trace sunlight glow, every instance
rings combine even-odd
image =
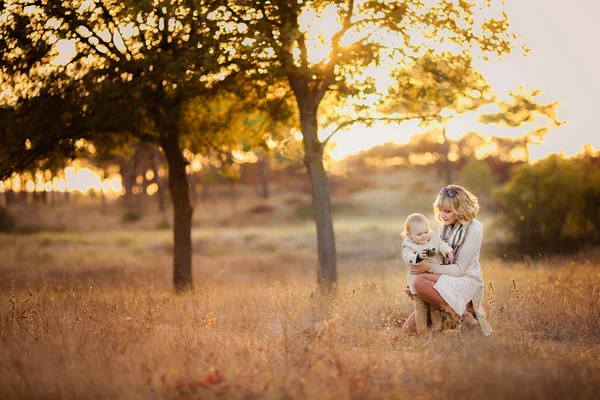
[[[478,148],[475,152],[475,156],[477,159],[481,159],[485,158],[490,155],[491,155],[497,151],[497,145],[491,142],[487,144]]]
[[[517,150],[513,150],[510,155],[513,159],[520,159],[520,160],[524,159],[525,155],[525,151],[522,149],[515,149]]]
[[[122,183],[121,178],[120,176],[116,176],[109,180],[111,190],[116,193],[120,193],[122,190]]]
[[[323,8],[322,15],[318,15],[315,11],[305,8],[299,18],[299,27],[302,32],[310,32],[306,45],[307,47],[307,58],[309,62],[317,63],[329,56],[331,49],[331,43],[333,36],[343,27],[338,19],[338,6],[331,4]],[[300,57],[299,53],[293,55]]]
[[[367,127],[363,125],[357,124],[346,130],[338,132],[332,137],[332,141],[336,146],[330,153],[331,158],[337,161],[341,160],[347,156],[353,155],[377,145],[390,142],[397,143],[407,143],[413,135],[425,132],[426,128],[419,126],[419,121],[407,121],[402,124],[394,124],[376,123],[371,127]],[[319,136],[322,141],[327,136],[334,130],[330,128],[331,129],[319,131]]]
[[[101,180],[97,174],[88,168],[84,168],[76,170],[69,166],[65,171],[67,189],[70,191],[78,191],[82,193],[85,193],[91,190],[98,192],[101,190],[102,186]]]
[[[158,190],[158,185],[155,183],[153,183],[149,185],[146,190],[146,193],[151,196],[155,194]]]
[[[59,40],[55,45],[58,52],[57,56],[52,62],[52,64],[57,65],[64,65],[68,64],[75,55],[76,54],[75,49],[75,40]]]
[[[191,164],[191,169],[193,172],[197,172],[201,170],[202,170],[203,166],[202,165],[202,157],[195,157]]]
[[[258,158],[254,152],[245,152],[237,150],[233,150],[232,153],[233,157],[240,162],[245,163],[256,163],[258,160]]]
[[[105,193],[109,193],[111,189],[111,186],[110,181],[106,180],[105,179],[102,183],[102,191]]]
[[[67,188],[66,181],[63,179],[53,178],[54,186],[60,193],[65,192]]]
[[[20,177],[14,176],[13,177],[11,180],[11,186],[13,191],[15,192],[19,192],[22,190],[21,186],[21,182],[19,178]]]

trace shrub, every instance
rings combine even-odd
[[[365,215],[365,210],[359,205],[355,204],[350,201],[333,201],[331,204],[331,211],[333,216],[340,215],[344,215],[356,217]],[[306,202],[307,203],[300,204],[295,207],[295,214],[298,219],[310,219],[314,218],[312,203]]]
[[[13,229],[15,225],[14,219],[10,216],[6,208],[2,207],[0,207],[0,232],[5,232],[9,231]]]
[[[138,212],[134,211],[127,211],[123,214],[122,221],[122,222],[127,223],[132,223],[141,220],[142,216],[142,214]]]
[[[167,230],[171,228],[171,226],[169,222],[165,219],[163,219],[155,225],[155,229],[160,230]]]
[[[533,165],[523,165],[516,168],[512,178],[501,191],[494,194],[500,206],[502,221],[509,230],[512,238],[509,244],[523,253],[574,251],[579,249],[581,245],[597,242],[600,238],[600,216],[598,211],[600,203],[600,169],[587,159],[566,159],[557,155],[553,155]]]
[[[485,160],[478,160],[474,157],[470,157],[461,170],[459,179],[461,184],[466,187],[479,197],[483,196],[486,197],[490,195],[494,185],[495,179],[493,175],[492,170]]]

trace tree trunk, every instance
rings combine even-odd
[[[318,139],[318,132],[316,107],[307,107],[300,105],[301,125],[305,156],[304,160],[310,179],[311,185],[313,209],[317,232],[319,269],[318,270],[317,281],[320,287],[326,290],[334,290],[337,279],[336,246],[331,211],[330,193],[327,175],[323,163],[323,145]]]
[[[179,132],[172,130],[168,136],[162,138],[162,146],[167,159],[168,165],[169,189],[173,206],[174,260],[173,280],[174,288],[176,292],[191,290],[193,288],[192,271],[192,255],[191,232],[193,209],[190,201],[189,184],[186,172],[186,168],[187,162],[183,156],[182,151],[179,145]]]
[[[55,205],[56,203],[56,188],[54,184],[54,179],[56,176],[56,170],[52,168],[51,173],[52,177],[50,181],[52,184],[52,188],[50,194],[50,201],[51,205]]]
[[[452,166],[450,161],[448,157],[450,150],[450,145],[448,142],[446,134],[446,126],[444,126],[442,132],[443,142],[440,146],[441,150],[441,157],[444,174],[445,182],[445,186],[452,184]]]
[[[524,152],[526,166],[530,164],[530,159],[529,142],[527,141],[525,141],[524,148]]]
[[[20,180],[20,192],[19,199],[20,197],[20,202],[24,203],[28,203],[28,193],[26,187],[27,183],[23,175],[21,174],[19,178]]]
[[[232,207],[232,213],[235,219],[235,215],[237,212],[237,198],[236,181],[234,177],[229,178],[229,179],[231,207]]]
[[[265,200],[269,198],[269,168],[270,170],[269,160],[264,154],[258,163],[259,163],[259,174],[261,182],[262,192],[262,196]]]
[[[158,199],[158,204],[159,210],[163,215],[166,211],[165,202],[165,198],[164,181],[159,175],[159,169],[161,154],[159,149],[153,146],[152,147],[152,169],[154,176],[154,183],[156,183],[158,188],[157,189],[156,195]]]
[[[131,160],[123,160],[120,164],[120,174],[122,178],[123,187],[125,192],[123,196],[124,203],[127,211],[131,211],[135,208],[134,205],[134,198],[133,189],[136,183],[136,165],[135,161],[136,157],[134,155]]]
[[[196,183],[196,178],[194,173],[190,171],[187,175],[189,185],[190,189],[190,200],[192,205],[195,206],[197,202]]]
[[[14,193],[15,193],[11,188],[5,191],[6,208],[7,206],[7,208],[13,203]]]
[[[446,186],[451,184],[453,183],[452,178],[453,180],[452,175],[453,177],[452,171],[453,165],[452,167],[452,162],[447,159],[446,160]]]
[[[106,196],[103,189],[103,185],[101,185],[100,193],[101,201],[101,213],[102,215],[106,215],[107,214],[108,208]],[[101,182],[103,182],[105,178],[105,174],[106,173],[102,172],[102,176]]]

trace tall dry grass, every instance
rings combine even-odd
[[[433,175],[418,170],[369,177],[376,186],[337,200],[355,203],[366,214],[335,216],[340,281],[336,296],[324,299],[315,292],[316,243],[313,221],[294,219],[297,195],[283,190],[267,203],[275,208],[274,214],[256,216],[247,211],[262,201],[249,201],[234,208],[228,204],[216,212],[204,204],[199,207],[193,233],[195,293],[179,296],[170,294],[172,239],[169,230],[153,230],[160,218],[151,215],[136,223],[124,225],[117,209],[108,215],[93,214],[71,206],[22,214],[29,220],[52,233],[0,235],[0,399],[74,399],[293,398],[346,399],[386,398],[403,399],[452,398],[469,399],[593,399],[600,393],[600,257],[599,251],[560,258],[517,262],[485,256],[482,262],[486,288],[486,305],[495,334],[484,338],[478,332],[452,331],[428,338],[401,334],[400,326],[413,309],[403,292],[407,272],[399,256],[399,232],[407,212],[427,212],[440,185]],[[486,229],[484,250],[488,248],[494,229]],[[224,218],[230,226],[225,229],[211,223]],[[490,214],[479,217],[489,227]],[[82,219],[72,228],[70,219]]]
[[[216,236],[196,234],[196,243],[206,254],[196,257],[196,289],[194,294],[176,296],[169,293],[169,250],[163,233],[47,236],[39,235],[2,237],[0,251],[1,288],[0,293],[0,397],[4,399],[90,398],[320,398],[327,399],[396,398],[535,399],[562,398],[593,399],[600,390],[600,350],[600,267],[599,262],[555,260],[519,263],[490,259],[483,260],[487,289],[486,305],[495,334],[487,339],[476,332],[453,331],[434,337],[418,337],[402,334],[399,327],[411,310],[410,300],[402,294],[406,269],[394,261],[372,259],[362,262],[345,261],[340,264],[341,279],[336,297],[324,298],[314,292],[314,249],[301,250],[303,233],[277,248],[266,246],[271,239],[244,232],[227,231]],[[377,231],[364,230],[340,235],[341,252],[349,251],[359,237],[377,240]]]

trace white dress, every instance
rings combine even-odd
[[[484,334],[488,336],[493,332],[486,318],[485,312],[481,304],[484,293],[484,283],[479,262],[480,250],[483,232],[483,228],[480,222],[473,219],[467,228],[465,239],[455,255],[453,264],[432,264],[431,273],[441,274],[434,288],[448,304],[458,315],[462,316],[466,310],[467,304],[472,300],[475,313]]]

